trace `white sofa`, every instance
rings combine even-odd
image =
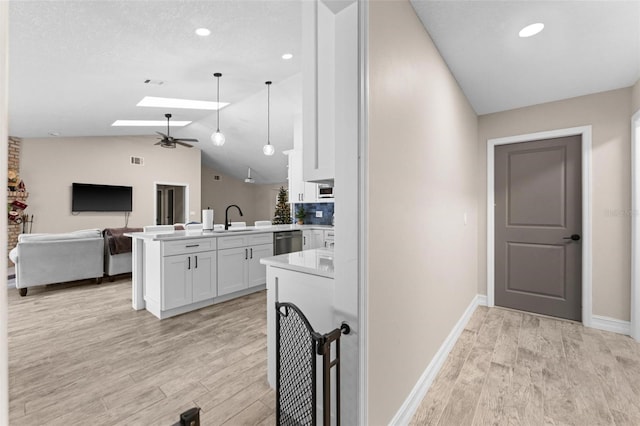
[[[21,296],[26,296],[28,287],[38,286],[68,281],[95,278],[100,282],[104,272],[104,240],[100,229],[91,229],[59,234],[20,234],[17,245],[8,255],[15,265],[16,279],[16,286],[20,291]]]

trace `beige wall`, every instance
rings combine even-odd
[[[397,412],[438,350],[477,292],[477,117],[439,54],[408,1],[370,2],[369,40],[370,114],[369,120],[368,289],[368,419],[370,424],[387,424]]]
[[[640,78],[632,88],[632,114],[638,111],[640,111]]]
[[[479,261],[478,292],[486,295],[486,148],[488,139],[592,124],[592,149],[593,295],[593,314],[629,321],[630,311],[630,196],[630,122],[631,88],[617,90],[487,115],[479,117],[479,138],[478,161],[479,166],[478,189],[480,203],[479,212]]]
[[[196,213],[195,217],[199,220],[200,200],[200,151],[196,149],[165,149],[154,145],[155,137],[132,137],[91,137],[24,139],[22,145],[21,176],[25,181],[29,195],[27,212],[35,216],[32,232],[63,232],[88,228],[122,227],[124,223],[124,213],[85,212],[73,215],[71,211],[71,186],[73,182],[133,186],[133,209],[129,221],[130,228],[153,224],[155,215],[154,200],[154,182],[189,184],[189,209]],[[144,166],[130,165],[130,156],[144,157]]]
[[[213,208],[215,223],[224,223],[225,208],[233,203],[240,207],[244,215],[240,217],[236,209],[229,210],[231,221],[245,221],[249,225],[253,225],[256,220],[272,220],[275,209],[275,198],[277,194],[277,190],[281,185],[286,187],[287,183],[264,185],[246,183],[216,171],[206,166],[202,166],[201,186],[202,190],[202,208]],[[220,180],[213,179],[215,175],[220,176]]]

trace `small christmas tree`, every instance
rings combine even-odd
[[[292,224],[290,207],[288,203],[288,197],[287,190],[284,189],[284,187],[280,187],[279,191],[277,204],[275,210],[273,224]]]

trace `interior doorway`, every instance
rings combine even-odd
[[[591,150],[592,130],[591,126],[577,127],[492,139],[487,141],[487,305],[491,307],[495,306],[495,290],[496,286],[495,253],[496,202],[495,185],[495,157],[496,147],[502,145],[515,144],[545,139],[561,138],[577,135],[581,137],[581,155],[582,159],[581,170],[582,209],[581,218],[582,223],[581,246],[581,274],[582,280],[581,293],[581,313],[582,323],[588,327],[593,325],[592,299],[592,226],[591,211],[592,207],[591,194]]]
[[[165,184],[155,183],[155,218],[154,223],[157,225],[172,225],[176,223],[186,223],[188,204],[188,186],[184,184]]]
[[[576,135],[557,138],[502,145],[495,147],[495,305],[577,321],[581,321],[581,245],[582,225],[581,196],[581,136]]]

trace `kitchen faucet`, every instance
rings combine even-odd
[[[243,214],[239,206],[234,204],[228,206],[225,211],[225,230],[228,230],[230,225],[230,223],[228,219],[228,212],[229,208],[234,207],[235,207],[238,209],[240,216],[243,216]]]

